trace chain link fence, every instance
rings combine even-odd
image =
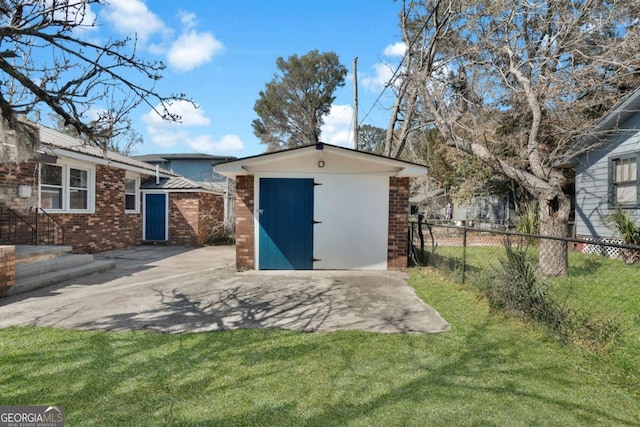
[[[577,239],[524,234],[496,229],[483,229],[452,225],[447,223],[416,223],[410,223],[410,259],[415,265],[434,268],[443,271],[455,281],[480,287],[485,290],[492,287],[494,283],[505,280],[505,273],[510,267],[508,263],[509,248],[523,254],[537,280],[544,284],[544,292],[552,296],[562,307],[591,316],[613,319],[638,338],[637,345],[640,352],[640,246],[627,245],[616,239]],[[518,281],[511,276],[507,281]]]

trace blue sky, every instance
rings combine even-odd
[[[109,5],[99,10],[93,10],[99,27],[91,37],[122,37],[137,34],[139,41],[139,55],[145,58],[162,60],[168,66],[155,89],[162,94],[183,92],[201,107],[196,111],[184,104],[176,104],[171,108],[182,116],[182,123],[169,125],[161,122],[147,106],[140,106],[132,115],[136,128],[144,137],[144,144],[137,146],[134,154],[204,152],[242,157],[262,153],[266,147],[252,134],[251,122],[257,117],[252,109],[260,93],[276,72],[275,59],[295,54],[303,55],[314,49],[336,52],[349,71],[345,86],[337,91],[331,115],[327,117],[321,138],[325,142],[348,146],[353,143],[351,127],[353,94],[352,60],[358,56],[359,116],[361,120],[370,112],[364,122],[385,128],[388,120],[388,108],[392,102],[391,91],[386,91],[378,106],[374,103],[401,57],[402,50],[398,19],[401,3],[390,0],[272,0],[268,1],[194,0],[110,0]]]

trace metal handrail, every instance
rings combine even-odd
[[[13,244],[40,245],[64,245],[66,237],[66,228],[57,220],[42,208],[35,208],[35,226],[29,222],[29,219],[12,209],[5,206],[0,206],[0,240],[5,240]],[[42,214],[43,219],[39,219]]]
[[[65,241],[66,229],[62,224],[42,208],[36,208],[35,212],[36,230],[36,245],[41,243],[58,245],[56,244],[64,245]],[[42,239],[41,240],[39,214],[43,214],[46,219],[46,239]],[[61,237],[61,240],[56,239],[60,233]],[[52,223],[54,224],[52,232]]]
[[[37,244],[36,238],[37,234],[36,228],[28,222],[28,220],[15,211],[7,207],[0,206],[0,239],[5,239],[14,244]]]

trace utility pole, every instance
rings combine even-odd
[[[354,140],[354,146],[355,150],[359,150],[358,131],[358,90],[357,67],[357,63],[358,57],[354,57],[353,62],[353,69],[354,79],[353,77],[354,85],[354,111],[353,118]]]

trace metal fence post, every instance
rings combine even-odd
[[[36,208],[35,211],[35,242],[32,243],[39,246],[39,221],[38,208]]]
[[[463,285],[465,283],[466,269],[466,259],[467,237],[467,225],[466,222],[463,228],[463,243],[462,264],[462,274],[461,281]]]
[[[418,232],[420,240],[420,265],[424,264],[425,260],[425,244],[423,230],[423,220],[424,216],[420,213],[418,216]]]

